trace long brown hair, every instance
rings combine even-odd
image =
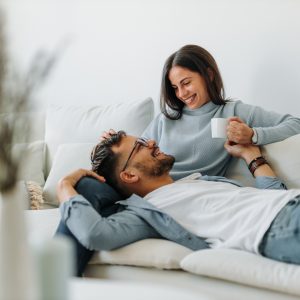
[[[211,54],[208,51],[201,47],[196,45],[186,45],[181,48],[170,56],[166,61],[163,69],[161,85],[160,106],[162,112],[168,119],[177,120],[181,118],[183,108],[185,104],[177,98],[174,90],[169,79],[169,73],[172,67],[179,66],[200,74],[205,80],[207,88],[208,94],[212,102],[218,105],[223,105],[226,103],[223,83],[222,78],[215,60]]]

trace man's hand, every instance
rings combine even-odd
[[[235,144],[227,140],[224,146],[228,153],[235,157],[241,158],[245,160],[246,164],[249,165],[251,161],[258,157],[262,156],[260,149],[258,146],[248,144],[248,145]],[[276,177],[276,175],[272,169],[269,165],[270,164],[263,164],[256,169],[253,175],[256,177],[259,176],[265,176]]]
[[[92,171],[84,169],[79,169],[75,171],[74,171],[66,176],[59,180],[57,187],[57,195],[60,202],[61,203],[78,194],[74,188],[78,181],[83,177],[88,176],[93,177],[101,182],[105,182],[105,178],[99,175]]]
[[[109,131],[104,131],[100,137],[99,141],[100,139],[100,143],[102,140],[108,139],[112,136],[111,135],[118,133],[113,129],[109,129]]]
[[[229,154],[235,157],[241,158],[245,160],[248,165],[253,159],[254,159],[262,155],[259,147],[258,146],[247,144],[249,145],[236,144],[231,142],[227,140],[225,144],[224,145],[225,149],[227,150]]]
[[[227,136],[230,141],[235,143],[242,144],[252,144],[252,137],[254,133],[253,129],[251,128],[239,118],[237,117],[233,117],[228,119],[229,121],[227,128]]]

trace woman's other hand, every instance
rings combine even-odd
[[[100,139],[100,143],[102,140],[108,139],[112,136],[111,135],[118,133],[113,129],[109,129],[109,131],[104,131],[100,137],[99,141]]]
[[[254,133],[252,128],[251,128],[238,117],[232,117],[228,119],[227,134],[228,140],[235,143],[240,144],[252,144],[252,137]]]

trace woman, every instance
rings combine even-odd
[[[157,116],[143,133],[144,137],[153,139],[157,141],[161,150],[175,156],[176,160],[171,175],[176,180],[195,172],[200,172],[207,175],[224,175],[228,166],[231,157],[224,147],[224,139],[211,139],[211,127],[210,122],[212,118],[229,118],[229,124],[227,128],[227,136],[230,142],[245,144],[250,143],[261,145],[276,142],[296,134],[300,133],[300,119],[289,115],[282,115],[272,112],[266,111],[262,108],[245,104],[240,101],[233,101],[225,99],[222,79],[215,60],[209,52],[197,45],[186,45],[171,55],[164,64],[161,86],[161,109],[162,113]]]

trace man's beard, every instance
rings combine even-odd
[[[157,160],[156,160],[155,164],[147,165],[139,163],[136,164],[136,168],[137,168],[141,171],[146,175],[150,177],[159,177],[169,172],[172,168],[174,164],[175,160],[174,156],[169,155],[165,155],[165,158]]]

